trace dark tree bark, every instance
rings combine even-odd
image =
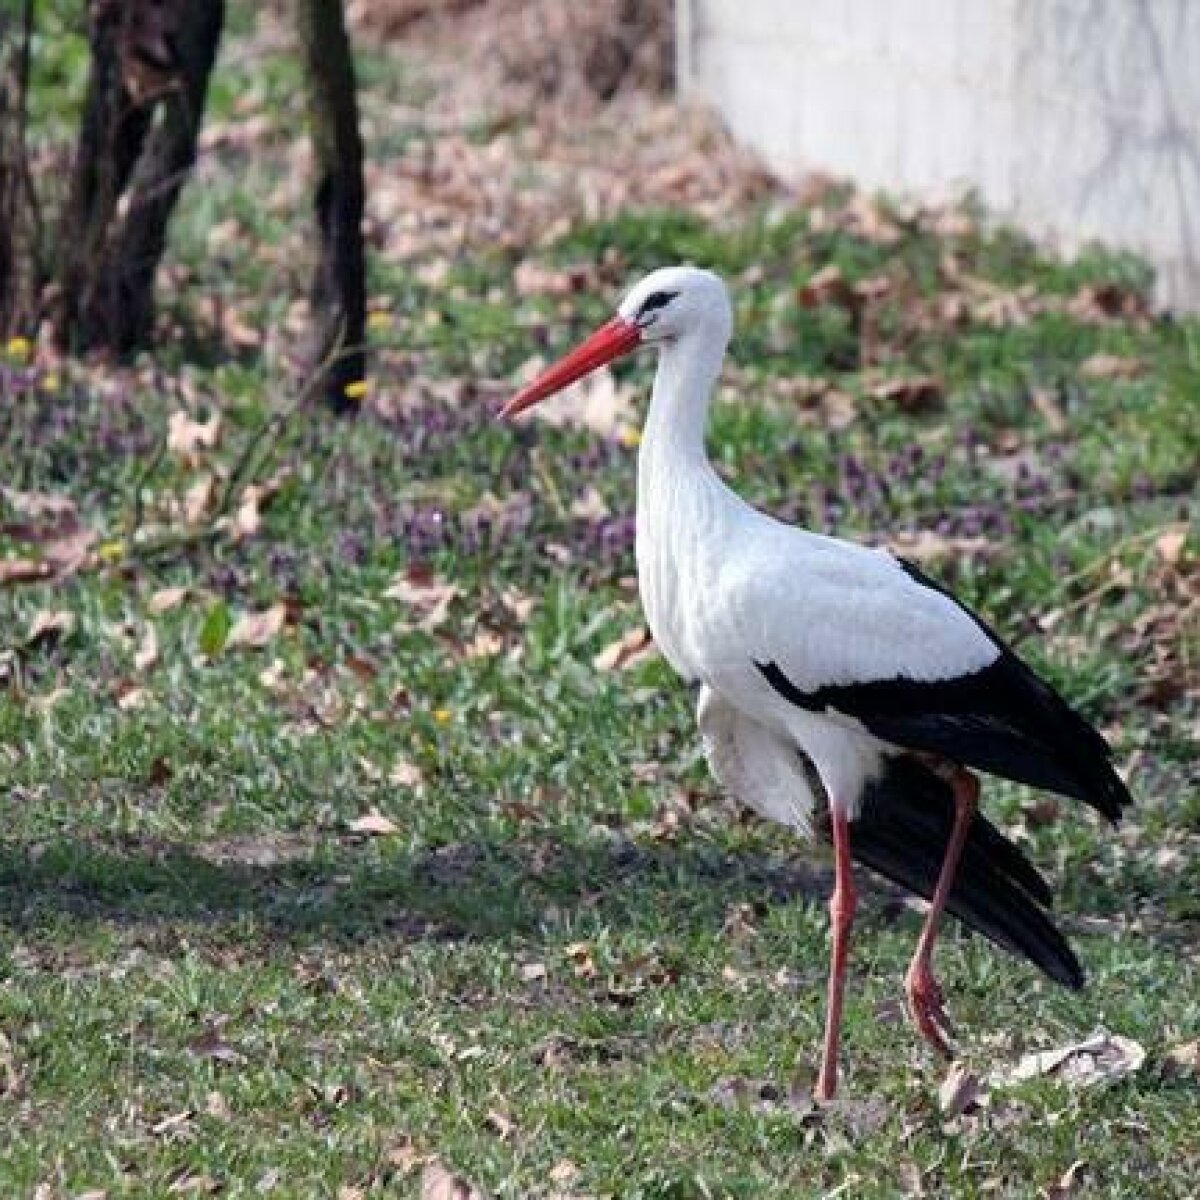
[[[306,60],[311,128],[317,172],[315,207],[320,239],[319,258],[311,287],[312,329],[310,357],[313,365],[326,364],[326,400],[335,411],[346,412],[357,407],[357,399],[346,388],[365,379],[365,261],[362,228],[364,202],[363,151],[359,128],[354,66],[341,0],[299,0],[299,30]]]
[[[181,188],[194,163],[209,75],[216,55],[224,15],[224,0],[93,0],[89,8],[91,68],[61,240],[64,247],[55,328],[59,345],[73,350],[104,349],[123,355],[151,343],[154,318],[154,278],[165,244],[167,226]]]
[[[25,0],[19,12],[0,13],[0,333],[7,334],[31,330],[36,325],[38,296],[42,281],[40,274],[41,246],[39,212],[29,166],[26,138],[33,21],[33,0]]]

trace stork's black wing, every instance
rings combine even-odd
[[[966,674],[935,680],[897,678],[823,686],[807,692],[795,685],[775,662],[757,663],[758,670],[777,693],[798,706],[817,713],[831,709],[858,719],[870,733],[899,747],[936,754],[957,763],[1082,800],[1115,822],[1132,798],[1111,764],[1112,751],[1105,739],[1044,680],[1022,661],[979,616],[948,594],[911,563],[901,562],[906,572],[919,583],[945,594],[969,615],[998,648],[998,657],[988,666]]]

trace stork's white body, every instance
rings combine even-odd
[[[775,663],[802,690],[891,678],[930,680],[960,675],[989,665],[1000,653],[996,644],[953,600],[914,581],[890,554],[789,526],[751,507],[718,478],[705,451],[705,435],[710,399],[729,338],[730,322],[723,287],[717,283],[702,318],[685,334],[663,345],[639,454],[636,549],[641,600],[656,643],[678,674],[701,686],[697,716],[712,770],[729,791],[764,816],[808,831],[815,800],[797,749],[814,764],[833,806],[854,817],[864,785],[891,747],[866,731],[856,719],[834,711],[806,712],[781,697],[764,679],[756,663]]]

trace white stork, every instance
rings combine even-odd
[[[1115,823],[1130,800],[1105,740],[979,618],[912,565],[885,552],[789,526],[749,506],[718,477],[706,456],[705,435],[710,399],[732,329],[732,310],[722,280],[706,270],[676,267],[653,271],[630,291],[611,320],[518,393],[501,410],[506,418],[519,413],[601,366],[644,345],[660,355],[638,461],[636,551],[641,598],[654,639],[675,670],[698,689],[697,718],[710,767],[721,785],[761,815],[810,834],[820,794],[826,802],[835,863],[826,1025],[816,1095],[825,1102],[835,1094],[848,941],[856,905],[854,858],[931,901],[905,981],[908,1010],[920,1033],[938,1052],[949,1054],[950,1027],[931,962],[943,909],[1068,987],[1081,988],[1084,977],[1077,957],[1049,917],[1050,889],[1023,854],[976,810],[980,783],[971,768],[1083,800]]]

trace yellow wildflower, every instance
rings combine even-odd
[[[351,382],[345,385],[343,390],[346,397],[352,400],[360,400],[365,397],[369,390],[369,382],[364,379],[360,379]]]
[[[618,433],[618,441],[624,448],[631,449],[638,447],[641,441],[641,432],[637,428],[630,426],[623,426]]]
[[[6,345],[6,353],[13,358],[22,360],[28,358],[33,348],[30,340],[22,336],[17,335],[10,338]]]
[[[392,313],[380,310],[375,310],[368,313],[367,318],[367,325],[368,329],[378,331],[389,329],[392,324]]]
[[[447,708],[439,708],[433,711],[433,718],[436,723],[440,725],[445,725],[451,720],[452,716],[451,710]]]

